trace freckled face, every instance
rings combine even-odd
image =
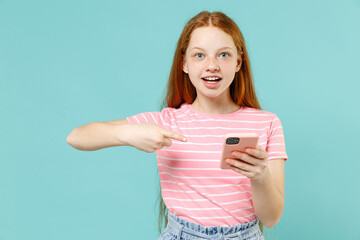
[[[231,36],[220,29],[216,27],[202,27],[194,30],[192,33],[189,45],[186,51],[184,60],[183,71],[189,75],[190,80],[196,89],[198,97],[200,95],[213,98],[216,97],[228,97],[225,95],[229,94],[229,87],[233,80],[236,72],[240,71],[241,63],[241,59],[237,52],[236,47]],[[211,86],[201,78],[213,75],[217,76],[222,79],[215,85]]]

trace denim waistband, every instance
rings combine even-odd
[[[253,235],[260,230],[258,223],[259,221],[257,217],[252,221],[247,223],[234,225],[230,227],[225,227],[213,226],[205,227],[199,224],[189,222],[169,212],[168,213],[168,231],[172,233],[180,240],[180,237],[186,238],[186,236],[195,236],[201,239],[224,240],[238,239],[242,239]]]

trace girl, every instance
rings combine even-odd
[[[262,224],[270,228],[280,220],[284,205],[284,163],[287,159],[282,125],[276,114],[261,110],[252,81],[250,65],[243,36],[235,22],[223,13],[203,11],[188,21],[182,32],[178,42],[169,78],[166,98],[164,102],[165,107],[159,112],[145,112],[119,120],[104,122],[94,122],[74,129],[67,138],[68,143],[79,150],[95,150],[107,147],[128,145],[143,151],[156,153],[161,186],[159,222],[159,231],[164,217],[166,227],[161,233],[159,240],[184,239],[264,239]],[[231,159],[227,159],[227,163],[231,166],[230,170],[219,169],[223,138],[226,133],[259,133],[258,147],[248,149],[244,152],[234,151]]]

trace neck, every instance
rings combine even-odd
[[[219,98],[221,97],[215,98],[210,98],[199,95],[198,94],[195,100],[192,104],[192,107],[196,110],[200,112],[211,114],[226,114],[234,112],[240,109],[240,106],[239,106],[234,103],[229,94],[227,97]]]

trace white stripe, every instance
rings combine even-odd
[[[276,156],[274,157],[268,157],[268,160],[277,159],[284,159],[288,157],[284,156]]]
[[[253,116],[273,116],[273,114],[264,114],[258,113],[254,111],[244,111],[238,114],[234,114],[233,116],[242,116],[246,115]],[[196,113],[194,113],[190,115],[194,116],[198,116],[200,115]],[[223,114],[226,116],[223,117],[229,117],[225,115],[227,115],[228,114]],[[201,113],[200,116],[202,116]],[[252,114],[253,113],[255,114]]]
[[[197,193],[207,196],[225,196],[234,195],[240,193],[251,193],[251,191],[240,191],[228,193],[214,194],[205,193],[201,192],[193,191],[175,190],[171,189],[161,189],[162,192],[165,191],[177,192],[190,193]]]
[[[254,208],[252,207],[248,207],[246,208],[241,208],[237,210],[231,211],[233,213],[245,210],[252,209]]]
[[[180,127],[176,125],[175,126],[165,123],[164,126],[166,125],[171,127],[172,128],[176,128],[182,130],[191,130],[189,129],[197,130],[201,129],[210,130],[215,129],[232,130],[237,130],[235,131],[243,130],[260,131],[258,130],[265,131],[268,129],[270,129],[270,126],[266,126],[265,128],[242,128],[220,127]]]
[[[190,161],[199,162],[197,161],[206,162],[216,162],[214,161],[218,162],[220,160],[218,159],[211,160],[209,159],[185,159],[171,158],[165,157],[158,155],[156,156],[164,159],[179,161]]]
[[[176,150],[170,149],[166,148],[168,149],[162,148],[164,149],[160,149],[164,151],[179,152],[186,152],[201,153],[221,153],[221,151],[200,151],[184,150]]]
[[[277,153],[275,154],[279,153],[284,154],[286,152],[282,151],[280,152],[270,152],[269,155],[272,155],[273,153]]]
[[[136,120],[139,124],[141,122],[134,116],[133,116]]]
[[[159,116],[163,123],[163,125],[167,125],[166,124],[164,120],[161,115],[160,113]]]
[[[174,198],[166,197],[162,199],[166,200],[164,199],[169,200],[173,200],[183,202],[192,201],[190,202],[195,201],[209,201],[209,202],[211,201],[207,199],[184,199]],[[240,202],[247,201],[251,200],[253,198],[246,198],[248,199],[243,199],[235,201],[229,202],[219,203],[213,200],[210,200],[212,201],[213,201],[220,205],[227,205],[236,203]]]
[[[285,145],[285,143],[271,143],[273,144],[268,144],[267,146],[280,145]]]
[[[234,192],[222,194],[214,194],[200,193],[207,196],[223,196],[234,195],[240,193],[251,193],[251,191],[237,191],[239,192]]]
[[[219,219],[230,218],[234,218],[233,216],[221,217],[200,217],[188,216],[195,219],[215,219],[213,218]],[[257,213],[254,213],[250,214],[246,216],[241,217],[237,217],[235,218],[240,219],[253,215],[254,215]]]
[[[180,207],[174,206],[176,207],[168,207],[171,209],[183,209],[191,211],[201,210],[199,211],[208,210],[221,210],[224,208],[217,208],[219,207],[213,208],[190,208]],[[242,208],[237,210],[231,211],[227,209],[224,210],[234,213],[235,212],[251,209],[253,209],[253,207],[249,207],[245,208]]]
[[[171,198],[166,198],[166,197],[162,199],[166,200],[170,200],[183,201],[192,201],[190,202],[195,201],[210,201],[207,199],[185,199]]]
[[[159,125],[155,118],[151,112],[148,113],[152,116],[152,117],[154,121],[157,125]]]
[[[175,178],[179,178],[192,179],[240,179],[247,178],[246,176],[242,176],[240,175],[236,177],[207,177],[209,176],[203,177],[190,177],[176,176],[172,174],[165,172],[159,172],[159,174],[166,174],[171,176]]]
[[[178,152],[193,153],[215,153],[213,154],[218,153],[222,153],[222,151],[203,151],[187,150],[181,150],[173,149],[165,148],[160,149],[163,151],[174,152]],[[274,153],[281,153],[279,152],[271,152]],[[285,152],[280,152],[283,153]]]
[[[235,186],[233,187],[240,186],[250,186],[248,187],[252,186],[249,184],[245,184],[245,183],[243,184],[231,184],[215,185],[190,185],[188,186],[195,187],[205,187],[203,188],[210,187],[217,187],[215,188],[222,187],[230,187]],[[173,183],[179,185],[188,185],[184,183],[180,183],[173,181],[161,180],[160,182],[164,182]]]
[[[245,201],[249,201],[253,198],[251,196],[250,198],[238,200],[237,201],[227,202],[220,203],[220,205],[227,205],[236,203]]]
[[[279,127],[272,128],[270,132],[270,136],[274,130],[277,129],[282,129],[282,127],[281,126],[277,126]]]
[[[187,113],[191,110],[189,109],[185,112],[183,112],[185,113],[176,117],[179,118],[187,115]],[[176,121],[179,122],[181,121]]]
[[[187,137],[220,137],[224,138],[224,134],[222,135],[184,135]],[[257,130],[255,129],[248,129],[251,130]]]
[[[267,124],[271,122],[269,120],[265,121],[253,121],[237,120],[219,119],[204,119],[202,120],[198,119],[194,119],[192,120],[177,121],[175,122],[181,123],[185,123],[202,122],[208,122],[212,121],[217,122],[221,122],[242,123],[252,123],[256,124],[263,123]],[[175,119],[170,119],[173,120],[175,121]]]
[[[275,135],[269,138],[268,137],[268,141],[275,137],[283,137],[283,135]]]
[[[220,210],[223,208],[192,208],[178,207],[168,207],[171,209],[179,209],[192,210],[190,211],[195,210]]]
[[[141,117],[142,115],[145,120],[145,122],[149,122],[144,114],[145,113],[141,113]]]
[[[160,163],[159,166],[163,166],[167,168],[173,169],[186,170],[214,170],[218,171],[223,169],[217,168],[181,168],[171,167],[167,165]]]
[[[223,143],[196,143],[188,141],[186,142],[176,141],[171,142],[174,144],[185,145],[223,145]],[[258,145],[266,145],[266,142],[258,142]]]

